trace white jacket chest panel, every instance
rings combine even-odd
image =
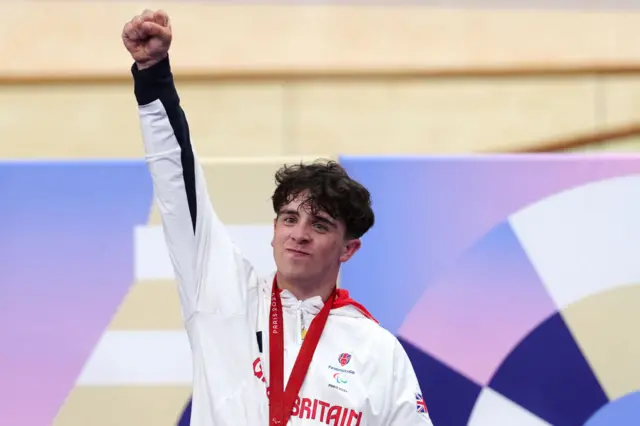
[[[375,382],[384,383],[385,368],[380,368],[380,361],[385,358],[385,353],[390,353],[391,347],[385,349],[376,338],[377,333],[370,333],[379,326],[366,319],[331,314],[328,320],[292,412],[291,425],[327,424],[341,426],[363,426],[367,424],[366,419],[375,418],[383,411],[385,389]],[[287,383],[303,341],[302,336],[303,327],[308,328],[314,316],[300,302],[283,308],[285,345],[284,374]],[[271,300],[266,298],[261,303],[258,328],[262,331],[262,375],[264,382],[269,383],[269,325],[270,320],[267,303]]]
[[[370,418],[381,411],[381,395],[373,391],[372,384],[374,380],[376,362],[371,359],[369,348],[349,341],[342,328],[334,323],[327,327],[315,354],[307,376],[300,393],[301,401],[297,416],[302,419],[314,419],[320,422],[347,426],[356,424],[363,425],[363,420]]]

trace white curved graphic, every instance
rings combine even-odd
[[[586,297],[603,292],[616,285],[640,282],[640,176],[636,175],[602,181],[563,192],[543,200],[511,216],[510,221],[515,232],[559,310]]]
[[[552,426],[551,424],[541,419],[522,407],[489,388],[484,388],[477,400],[469,419],[468,426]]]

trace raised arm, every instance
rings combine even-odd
[[[165,239],[179,288],[183,316],[186,322],[197,312],[228,315],[240,314],[247,309],[247,290],[257,286],[257,278],[252,268],[231,241],[226,229],[216,215],[210,202],[206,183],[196,154],[191,143],[188,123],[175,86],[168,55],[172,34],[167,15],[162,12],[146,11],[126,25],[123,34],[123,41],[135,61],[131,69],[133,77],[146,159],[152,179],[156,201],[160,212]]]

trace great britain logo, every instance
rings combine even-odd
[[[341,353],[338,358],[340,365],[344,367],[345,366],[350,362],[351,358],[351,354],[347,353]]]

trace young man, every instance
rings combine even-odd
[[[192,426],[271,426],[328,424],[338,426],[409,426],[432,425],[411,364],[398,339],[378,325],[365,308],[350,299],[346,291],[335,289],[340,265],[350,259],[361,246],[360,238],[375,222],[367,189],[351,179],[335,162],[283,167],[276,175],[277,188],[272,197],[275,215],[272,245],[278,272],[269,277],[260,277],[231,240],[210,204],[206,183],[190,141],[188,125],[173,81],[168,55],[172,34],[166,13],[146,11],[125,25],[122,37],[135,62],[132,71],[145,150],[164,229],[166,241],[175,272],[184,320],[193,353],[194,380],[191,419]]]

